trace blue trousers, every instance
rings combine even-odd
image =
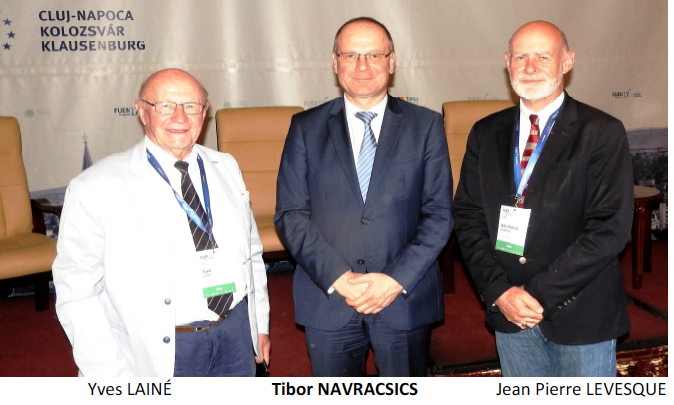
[[[431,326],[425,326],[410,330],[395,330],[388,327],[378,314],[365,315],[356,312],[348,323],[342,328],[336,331],[324,330],[307,327],[305,329],[306,342],[312,369],[312,375],[318,377],[358,377],[366,375],[366,360],[370,344],[373,350],[375,363],[380,376],[384,377],[405,376],[427,376],[427,360]]]
[[[503,377],[616,377],[616,339],[585,345],[567,345],[555,343],[547,339],[537,325],[533,328],[527,328],[516,333],[506,333],[496,332],[496,341]]]
[[[254,352],[248,315],[248,308],[247,301],[243,300],[232,309],[226,319],[203,331],[176,333],[175,338],[176,343],[175,356],[174,376],[179,377],[195,376],[206,377],[249,376],[254,378],[256,367],[254,357]],[[211,321],[199,321],[189,324],[194,327],[206,326]]]

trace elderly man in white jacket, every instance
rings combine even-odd
[[[201,132],[208,106],[207,93],[194,77],[179,69],[168,69],[154,73],[143,84],[136,105],[146,136],[135,146],[124,152],[107,157],[71,181],[66,196],[53,271],[57,295],[56,312],[73,347],[74,358],[81,376],[251,376],[255,374],[255,362],[269,362],[269,304],[262,246],[251,210],[247,191],[234,157],[195,144]]]

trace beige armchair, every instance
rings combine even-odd
[[[35,210],[39,204],[30,201],[26,176],[22,158],[21,139],[18,121],[12,117],[0,117],[0,179],[0,287],[6,288],[34,284],[36,292],[36,310],[47,310],[49,303],[49,282],[51,278],[51,267],[56,255],[56,241],[44,235],[44,225],[42,214]]]
[[[453,197],[460,179],[460,170],[465,153],[468,135],[474,124],[481,119],[491,114],[516,105],[511,100],[478,100],[476,101],[456,101],[443,103],[444,126],[447,139],[452,169],[453,183]],[[454,293],[454,285],[453,246],[453,233],[442,259],[444,279],[444,293]]]
[[[263,258],[267,260],[288,257],[288,253],[280,240],[273,222],[276,199],[276,184],[282,151],[293,114],[303,111],[303,107],[259,107],[249,108],[220,109],[216,114],[218,149],[234,156],[240,166],[246,186],[250,194],[251,205],[264,248]]]
[[[476,101],[461,101],[447,102],[443,103],[444,124],[450,156],[454,186],[453,191],[453,196],[456,192],[457,186],[459,181],[461,165],[465,154],[468,135],[474,124],[481,119],[491,114],[516,105],[511,100],[478,100]]]

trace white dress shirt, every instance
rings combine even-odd
[[[519,146],[520,156],[524,149],[531,130],[531,123],[529,117],[532,113],[538,115],[539,119],[539,136],[543,134],[543,131],[551,115],[561,107],[564,99],[564,91],[554,101],[540,111],[535,113],[528,109],[520,99],[519,138]]]
[[[364,122],[355,116],[356,113],[362,111],[349,101],[344,94],[345,109],[349,133],[354,157],[354,161],[357,167],[358,159],[364,136],[365,128]],[[387,94],[379,104],[367,111],[376,113],[377,115],[371,122],[371,128],[378,144],[384,115],[388,99],[388,95]]]
[[[207,300],[203,297],[199,267],[193,269],[185,269],[174,280],[176,312],[176,325],[182,325],[197,321],[206,320],[215,321],[220,317],[208,308]],[[152,153],[163,169],[176,193],[182,196],[181,185],[181,172],[173,166],[177,159],[160,148],[146,137],[145,142],[146,148]],[[188,172],[196,192],[203,206],[204,202],[200,171],[198,166],[196,148],[183,160],[189,164]],[[241,273],[237,272],[231,276],[237,287],[237,291],[233,295],[231,309],[246,296],[246,284]],[[189,232],[187,215],[185,213],[185,231]],[[213,232],[216,243],[219,239],[216,227]],[[210,188],[217,187],[218,182],[208,182]],[[227,221],[226,218],[214,218],[213,221]],[[161,176],[157,174],[158,181],[165,183]]]

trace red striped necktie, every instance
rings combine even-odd
[[[535,149],[538,141],[539,135],[539,118],[537,114],[533,114],[528,117],[531,123],[531,127],[529,135],[525,146],[522,152],[520,165],[521,167],[522,174],[526,168],[527,164]],[[518,204],[518,208],[522,208],[523,204],[524,197],[526,192],[526,187],[522,193],[522,203]]]

